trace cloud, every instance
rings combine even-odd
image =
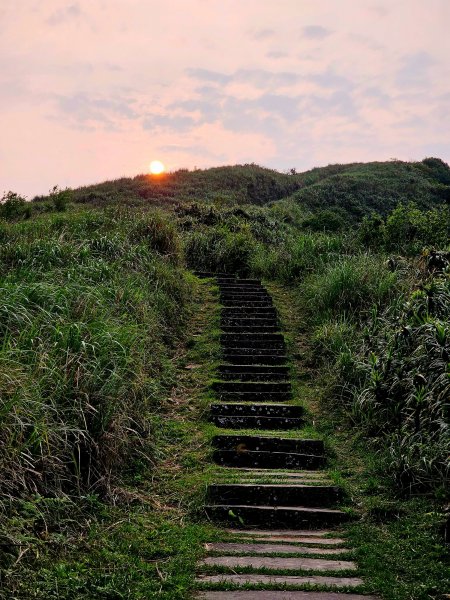
[[[187,68],[187,74],[193,78],[198,79],[204,81],[217,83],[224,84],[230,80],[230,76],[219,72],[201,68]]]
[[[256,40],[260,41],[268,39],[274,37],[275,33],[276,32],[272,29],[262,29],[257,31],[253,34],[253,38]]]
[[[436,60],[431,55],[425,51],[421,51],[404,57],[402,66],[398,71],[396,77],[396,83],[401,87],[407,87],[422,86],[429,82],[430,78],[430,69],[436,64]]]
[[[285,58],[288,56],[289,56],[287,52],[283,52],[280,50],[272,50],[266,54],[267,58],[272,58],[276,60],[277,60],[281,58]]]
[[[303,28],[302,32],[304,37],[309,39],[320,40],[324,39],[329,36],[333,33],[332,31],[323,27],[319,25],[311,25]]]
[[[82,10],[77,2],[69,5],[54,12],[50,16],[47,20],[47,23],[53,26],[59,25],[63,23],[79,17],[82,15]]]
[[[136,119],[139,115],[130,105],[134,102],[127,98],[116,98],[92,97],[84,93],[80,93],[68,96],[57,96],[57,107],[63,112],[73,125],[80,126],[83,128],[103,126],[110,129],[114,129],[118,127],[120,120],[127,119]]]
[[[174,116],[170,115],[151,115],[144,120],[143,127],[146,130],[153,130],[156,128],[161,128],[175,130],[181,132],[189,131],[196,123],[195,119],[189,116],[177,115]]]

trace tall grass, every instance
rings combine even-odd
[[[124,212],[107,214],[91,213],[44,218],[32,223],[21,223],[4,228],[4,241],[0,249],[0,416],[1,420],[0,487],[3,496],[16,497],[30,493],[57,494],[114,493],[118,472],[133,460],[152,460],[152,431],[151,412],[157,410],[171,377],[167,359],[173,346],[181,335],[189,304],[190,284],[180,267],[182,257],[178,235],[163,214],[151,213],[141,217]]]

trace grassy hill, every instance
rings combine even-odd
[[[308,379],[301,389],[314,408],[320,395],[322,433],[334,451],[333,472],[341,483],[350,471],[357,471],[348,491],[357,501],[360,518],[352,534],[372,586],[389,600],[428,599],[444,592],[442,573],[444,506],[448,496],[450,309],[450,168],[437,158],[415,163],[391,162],[327,166],[302,173],[284,174],[252,165],[177,172],[154,178],[144,175],[71,190],[58,190],[29,202],[10,191],[0,204],[0,473],[1,582],[8,598],[105,598],[190,598],[194,563],[205,540],[213,536],[201,514],[206,475],[212,464],[205,449],[214,430],[205,421],[206,391],[217,357],[217,300],[213,287],[192,275],[193,269],[220,271],[263,278],[277,292],[294,355],[301,355]],[[383,587],[383,568],[393,573],[389,585]]]
[[[181,202],[200,201],[218,205],[249,204],[264,205],[277,200],[289,198],[307,210],[316,211],[326,208],[335,208],[359,220],[371,210],[386,214],[401,202],[416,202],[422,209],[442,205],[450,201],[450,168],[439,159],[430,158],[420,162],[407,162],[397,161],[330,165],[301,173],[293,172],[286,174],[252,164],[192,171],[180,170],[157,178],[146,175],[140,175],[134,178],[124,178],[72,190],[72,202],[97,206],[105,206],[118,203],[139,206],[153,205],[168,207]],[[45,202],[49,198],[35,197],[34,202]]]

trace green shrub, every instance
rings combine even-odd
[[[31,214],[31,209],[25,198],[22,197],[15,192],[9,191],[0,199],[0,218],[7,220],[15,220],[23,218],[29,218]]]

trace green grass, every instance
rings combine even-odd
[[[50,196],[28,203],[10,193],[0,204],[0,419],[0,486],[1,598],[76,598],[133,599],[158,596],[169,600],[192,597],[195,566],[206,541],[231,539],[224,531],[207,523],[203,509],[207,484],[224,476],[235,482],[236,475],[211,463],[211,437],[224,432],[207,422],[208,404],[217,399],[209,389],[220,361],[218,288],[210,281],[198,281],[187,269],[208,269],[264,278],[282,315],[292,373],[294,402],[306,407],[306,426],[281,435],[323,439],[329,459],[327,477],[345,490],[358,519],[345,529],[365,580],[363,591],[380,593],[387,600],[431,599],[446,591],[442,534],[446,468],[443,463],[448,441],[445,398],[448,385],[448,270],[444,268],[448,244],[450,169],[436,158],[416,163],[399,162],[338,165],[288,175],[251,165],[171,173],[159,179],[140,176],[73,190],[53,190]],[[436,270],[435,249],[444,267]],[[240,435],[262,434],[253,430],[241,430]]]

